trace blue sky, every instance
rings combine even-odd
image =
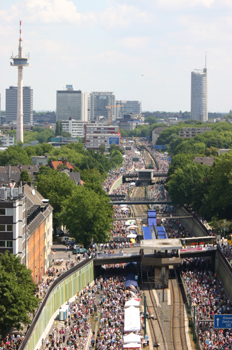
[[[22,19],[23,50],[25,54],[30,52],[30,68],[24,69],[24,85],[30,85],[34,91],[34,110],[56,110],[56,90],[64,88],[67,83],[84,92],[99,91],[113,91],[118,99],[141,100],[143,110],[181,111],[190,110],[190,79],[192,70],[203,68],[205,63],[205,51],[207,53],[209,104],[209,112],[228,112],[232,107],[232,0],[9,0],[0,2],[0,33],[1,51],[0,60],[1,68],[0,90],[3,110],[5,106],[5,89],[11,85],[17,85],[17,69],[9,66],[11,53],[17,54],[19,31],[19,20]]]

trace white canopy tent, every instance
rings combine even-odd
[[[133,233],[129,233],[131,234],[127,235],[127,238],[136,238],[137,236],[137,234]]]
[[[139,307],[140,306],[140,302],[139,301],[134,299],[131,299],[125,303],[125,307],[131,307],[129,306]]]
[[[139,331],[141,330],[140,321],[140,309],[133,306],[132,306],[125,309],[124,330],[124,332],[132,332]]]
[[[125,349],[141,349],[141,344],[135,343],[127,343],[129,344],[124,344],[123,347]]]
[[[133,343],[141,343],[141,336],[133,333],[131,333],[125,336],[124,337],[124,344]]]

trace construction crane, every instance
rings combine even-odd
[[[110,126],[111,124],[111,109],[113,108],[122,107],[125,105],[110,105],[105,107],[108,109],[108,120]]]

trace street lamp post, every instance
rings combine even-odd
[[[144,295],[144,337],[146,334],[146,295]]]

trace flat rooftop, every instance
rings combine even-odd
[[[141,240],[141,249],[147,250],[146,249],[152,250],[150,249],[152,249],[160,251],[170,250],[177,249],[182,249],[183,247],[182,243],[181,243],[180,239],[153,239],[149,240]]]

